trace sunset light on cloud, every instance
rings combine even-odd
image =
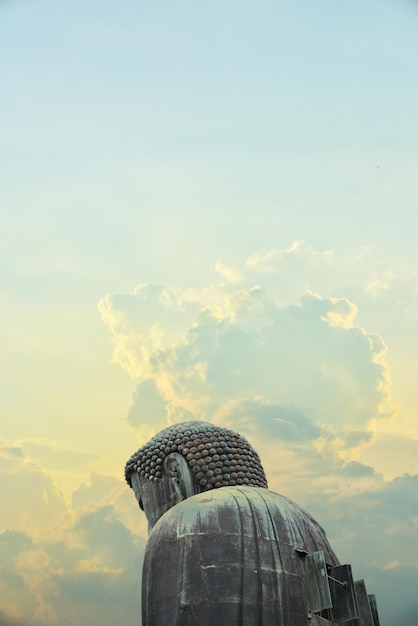
[[[122,475],[131,453],[166,425],[194,418],[229,427],[245,435],[260,454],[271,489],[292,499],[318,518],[341,561],[350,563],[377,598],[382,626],[414,626],[418,621],[418,391],[416,383],[418,328],[417,110],[418,6],[405,0],[265,2],[111,2],[53,3],[45,0],[0,1],[2,180],[0,189],[2,325],[0,463],[0,626],[108,626],[140,623],[140,579],[148,525]]]

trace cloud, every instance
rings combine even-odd
[[[0,610],[0,626],[28,626],[29,622],[21,620],[21,619],[14,614],[9,614],[4,611]],[[33,626],[33,623],[31,623],[31,626]]]
[[[93,555],[102,553],[107,568],[114,570],[118,570],[122,564],[126,563],[132,559],[132,552],[133,536],[123,523],[114,518],[113,507],[106,506],[85,514],[75,523],[74,531],[82,537],[84,543]]]
[[[46,550],[35,546],[30,550],[23,552],[16,557],[16,570],[19,574],[27,590],[34,600],[34,609],[33,613],[34,617],[42,623],[51,623],[56,621],[57,616],[51,604],[48,602],[47,597],[54,587],[54,579],[60,573],[60,569],[56,567]]]
[[[0,578],[1,600],[1,609],[3,613],[0,614],[6,624],[26,622],[34,623],[33,617],[36,611],[36,601],[31,592],[27,589],[25,578],[19,570],[18,565],[19,560],[23,555],[28,554],[34,549],[35,541],[25,533],[10,530],[6,530],[0,533]]]
[[[134,427],[140,427],[144,415],[152,415],[154,420],[158,423],[165,423],[167,416],[166,405],[153,380],[146,380],[139,385],[133,396],[134,401],[128,413],[128,422]]]
[[[228,283],[240,283],[242,280],[242,276],[235,269],[230,266],[226,265],[218,260],[215,267],[216,272]]]
[[[232,425],[231,402],[238,407],[243,421],[242,409],[253,401],[263,406],[263,417],[269,404],[284,412],[288,406],[304,415],[312,436],[315,430],[318,449],[346,460],[357,458],[359,450],[372,441],[377,421],[394,416],[395,410],[390,393],[390,370],[385,360],[386,345],[381,337],[355,325],[357,306],[343,297],[325,297],[309,292],[302,294],[296,304],[281,306],[261,287],[237,288],[235,284],[224,283],[201,291],[173,290],[145,285],[130,296],[105,298],[100,305],[104,321],[111,327],[115,340],[114,359],[139,382],[128,418],[130,424],[141,429],[144,438],[168,423],[192,418],[212,421],[216,415],[227,416]],[[255,423],[266,428],[269,420],[252,412]],[[181,320],[174,332],[172,310],[176,320]],[[275,435],[280,438],[277,417]]]
[[[76,517],[75,523],[63,530],[62,540],[34,539],[26,533],[7,530],[0,534],[0,587],[2,591],[2,607],[5,617],[5,624],[30,624],[34,626],[58,623],[65,626],[86,622],[94,626],[111,625],[118,616],[125,621],[137,621],[140,614],[140,587],[141,557],[144,546],[144,539],[134,534],[118,519],[119,515],[111,505],[97,507]]]
[[[127,485],[124,479],[92,473],[89,484],[81,484],[74,492],[72,498],[72,507],[77,516],[94,511],[99,507],[111,507],[113,512],[113,517],[124,525],[134,535],[139,538],[147,536],[148,528],[146,520],[144,516],[138,514],[139,507],[135,498],[134,498],[131,490]]]
[[[141,556],[145,543],[143,538],[136,536],[118,519],[113,506],[100,507],[81,516],[74,525],[73,531],[81,541],[81,546],[77,551],[78,558],[74,567],[67,569],[57,581],[56,592],[61,608],[71,606],[71,612],[78,617],[74,623],[84,623],[88,616],[91,624],[109,624],[118,616],[124,620],[137,620],[140,613],[140,600]],[[94,617],[90,614],[95,606],[96,610]]]
[[[364,462],[370,463],[375,466],[379,466],[379,471],[381,471],[388,480],[404,474],[413,474],[418,473],[418,439],[411,436],[399,435],[394,432],[378,432],[377,437],[373,445],[362,452],[361,459]]]
[[[75,490],[72,496],[72,506],[74,510],[87,506],[94,506],[98,504],[108,497],[114,489],[118,489],[122,482],[113,476],[104,476],[93,472],[90,477],[90,485],[82,484]]]
[[[418,615],[418,603],[416,595],[416,582],[418,574],[418,475],[406,475],[387,482],[376,482],[372,489],[362,489],[357,492],[339,494],[323,492],[321,494],[308,492],[302,497],[303,505],[323,523],[333,546],[341,559],[352,564],[357,577],[365,577],[370,594],[376,591],[381,617],[385,617],[384,623],[401,626],[407,623],[407,616]],[[356,474],[362,468],[355,467]]]
[[[97,459],[96,453],[86,453],[70,447],[59,442],[38,438],[24,438],[16,441],[14,445],[21,446],[34,462],[39,464],[45,469],[50,470],[61,471],[59,470],[78,472],[91,468],[94,463]]]
[[[322,273],[330,267],[334,260],[334,253],[332,250],[322,251],[317,251],[303,240],[295,240],[288,249],[282,250],[271,250],[267,252],[259,252],[248,257],[245,264],[247,269],[253,272],[275,274],[292,272],[292,279],[296,273],[302,273],[305,281],[307,277],[312,282],[312,276],[317,274],[318,272]]]
[[[32,461],[26,449],[18,445],[9,445],[1,439],[0,446],[0,486],[2,490],[2,526],[0,532],[0,617],[5,624],[40,626],[58,623],[63,626],[72,626],[76,623],[88,623],[93,626],[113,623],[119,616],[127,622],[135,620],[140,613],[140,565],[146,531],[146,520],[141,524],[136,501],[127,485],[121,479],[92,474],[89,485],[80,485],[73,496],[72,508],[47,471]],[[32,440],[26,442],[39,452],[39,457],[52,451],[50,459],[53,466],[62,453],[71,468],[78,458],[77,452],[49,442]],[[93,610],[96,600],[99,605]]]
[[[222,407],[221,411],[213,417],[219,425],[228,423],[240,432],[267,440],[273,440],[278,439],[284,442],[294,443],[301,442],[310,442],[321,435],[321,429],[297,409],[287,407],[277,403],[267,402],[261,397],[250,400],[226,403]]]
[[[27,453],[19,446],[11,446],[0,440],[0,487],[2,494],[2,514],[1,523],[3,529],[8,528],[36,533],[42,528],[51,530],[68,512],[68,505],[63,495],[50,475],[31,461]]]

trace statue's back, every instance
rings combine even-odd
[[[142,592],[143,604],[143,626],[308,626],[319,626],[341,623],[362,626],[380,626],[374,596],[368,596],[363,580],[353,581],[350,565],[340,565],[321,527],[306,511],[288,499],[267,489],[267,480],[258,455],[249,442],[238,433],[213,424],[194,421],[172,425],[160,432],[131,456],[125,467],[125,476],[147,518],[150,532],[144,560]]]
[[[149,626],[199,626],[209,624],[231,626],[306,626],[308,610],[306,603],[305,574],[305,555],[322,550],[327,566],[338,566],[338,561],[328,542],[322,529],[308,513],[286,498],[262,488],[229,486],[196,495],[180,503],[163,515],[153,528],[148,541],[143,570],[143,623]]]

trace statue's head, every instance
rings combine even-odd
[[[258,455],[246,439],[234,431],[204,422],[193,421],[173,425],[161,431],[130,457],[125,468],[125,478],[134,491],[140,506],[146,514],[150,528],[168,510],[177,503],[200,492],[227,486],[242,485],[267,488],[267,480]]]

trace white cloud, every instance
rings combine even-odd
[[[306,267],[308,263],[311,269],[314,264],[315,269],[322,269],[328,266],[332,263],[334,255],[332,250],[321,252],[317,251],[303,240],[295,240],[288,249],[282,250],[272,250],[265,253],[261,252],[251,255],[246,261],[246,267],[250,269],[270,273],[274,273],[285,272],[300,267],[306,272]]]
[[[215,269],[222,278],[228,283],[237,283],[241,282],[242,278],[241,274],[238,273],[235,269],[230,266],[226,265],[220,261],[216,263]]]
[[[301,295],[297,303],[280,307],[262,287],[238,288],[224,283],[194,294],[193,311],[181,307],[190,297],[188,290],[171,291],[147,286],[130,296],[107,297],[100,305],[105,323],[110,323],[115,339],[114,359],[139,382],[129,417],[130,424],[143,429],[144,437],[168,423],[189,418],[211,420],[226,413],[231,402],[245,403],[261,397],[265,403],[294,407],[311,421],[318,431],[317,447],[348,460],[355,458],[360,448],[372,440],[377,421],[394,415],[395,411],[390,394],[390,370],[384,359],[386,347],[381,337],[355,325],[357,306],[343,297],[322,297],[311,292]],[[172,331],[173,313],[180,322],[176,327],[177,337]],[[252,417],[256,426],[258,418],[255,412]]]

